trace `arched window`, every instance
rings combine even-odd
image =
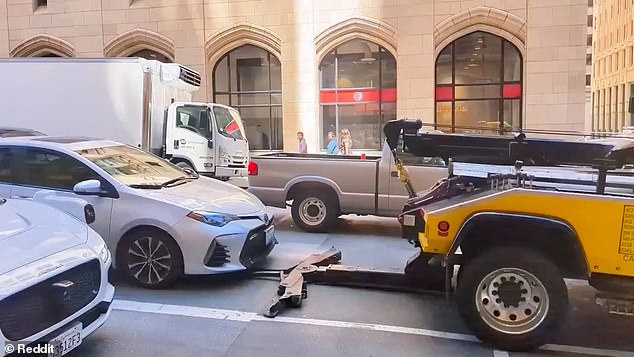
[[[143,49],[143,50],[138,51],[131,54],[127,57],[139,57],[150,60],[156,60],[165,63],[170,63],[173,61],[166,56],[159,53],[158,52],[147,49]]]
[[[353,149],[361,149],[380,150],[383,139],[382,127],[385,122],[396,118],[396,61],[393,55],[384,48],[372,42],[356,39],[344,43],[325,56],[320,65],[320,86],[321,126],[322,130],[321,143],[322,149],[328,145],[327,132],[336,132],[338,137],[342,129],[349,129],[353,142]]]
[[[230,51],[219,60],[213,69],[213,98],[214,102],[227,105],[238,109],[243,120],[250,150],[283,150],[282,98],[281,83],[281,65],[279,59],[267,51],[259,47],[251,45],[244,45]]]
[[[498,36],[489,33],[478,31],[459,38],[443,49],[436,61],[436,87],[435,91],[436,109],[435,121],[437,129],[447,132],[502,132],[521,129],[522,125],[522,59],[519,50],[510,42]]]

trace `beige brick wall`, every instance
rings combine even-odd
[[[15,47],[29,37],[40,34],[52,35],[70,43],[78,57],[103,56],[105,47],[114,39],[131,30],[142,29],[167,37],[174,60],[203,73],[203,88],[195,96],[195,100],[210,100],[209,80],[214,63],[207,60],[220,54],[206,53],[206,41],[233,26],[251,24],[264,28],[281,42],[284,131],[285,148],[293,151],[296,146],[295,132],[301,130],[308,133],[319,132],[318,73],[319,60],[315,41],[338,24],[356,17],[367,25],[359,27],[357,35],[377,39],[378,43],[393,49],[397,58],[398,116],[434,121],[434,71],[435,56],[452,36],[476,30],[486,30],[506,37],[518,46],[524,55],[524,93],[523,120],[526,128],[583,129],[587,0],[305,0],[133,0],[56,0],[50,0],[47,8],[33,10],[33,0],[0,0],[0,56],[8,56]],[[317,138],[309,141],[310,151],[316,151],[318,142]],[[345,31],[340,36],[350,36]]]
[[[528,10],[527,22],[528,26],[526,54],[526,96],[524,101],[526,117],[525,127],[535,129],[550,129],[583,131],[585,127],[585,61],[587,26],[586,22],[587,8],[587,0],[574,0],[572,1],[536,1]]]
[[[593,74],[592,93],[594,97],[593,108],[593,129],[597,131],[621,131],[624,126],[630,126],[634,121],[634,114],[627,111],[630,97],[634,96],[632,89],[634,85],[634,6],[623,1],[605,0],[596,2],[594,7],[595,27],[593,31]]]

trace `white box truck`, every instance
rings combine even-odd
[[[52,135],[85,136],[112,140],[139,147],[165,158],[184,168],[190,168],[203,175],[225,179],[231,177],[247,175],[249,152],[243,124],[237,110],[220,104],[191,102],[192,92],[199,89],[201,81],[200,73],[181,65],[137,58],[76,59],[72,58],[29,58],[25,59],[0,59],[0,76],[6,83],[0,87],[0,100],[2,111],[0,126],[24,127]]]

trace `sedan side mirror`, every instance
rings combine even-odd
[[[76,184],[73,188],[73,192],[78,195],[99,195],[102,189],[101,186],[101,182],[98,180],[92,179],[88,180],[82,181]]]

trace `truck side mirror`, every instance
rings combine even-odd
[[[207,143],[208,148],[213,149],[213,140],[208,140]]]

